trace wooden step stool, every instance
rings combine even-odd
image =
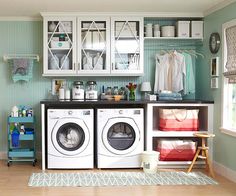
[[[210,147],[206,146],[206,139],[216,136],[214,134],[208,133],[194,133],[193,135],[196,137],[201,138],[202,144],[203,145],[199,146],[193,160],[187,172],[191,172],[192,169],[194,164],[197,159],[197,158],[204,159],[206,164],[206,169],[209,170],[211,176],[214,177],[214,174],[211,163],[209,159],[208,152],[209,148]],[[200,153],[201,151],[201,155]]]

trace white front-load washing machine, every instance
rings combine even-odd
[[[141,167],[141,154],[144,150],[144,113],[143,108],[123,108],[119,109],[109,108],[104,109],[97,109],[97,168],[137,168]]]
[[[90,168],[94,168],[94,149],[93,151],[94,143],[94,139],[93,135],[94,129],[94,114],[93,109],[48,109],[47,114],[47,126],[48,130],[47,135],[47,169],[71,169]]]

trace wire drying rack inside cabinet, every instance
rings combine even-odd
[[[39,61],[39,55],[35,54],[5,54],[4,56],[3,54],[3,59],[6,63],[8,60],[17,59],[32,59],[37,61],[38,63]]]

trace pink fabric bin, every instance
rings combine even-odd
[[[159,130],[164,131],[198,131],[199,129],[199,123],[198,116],[199,110],[197,109],[191,109],[193,110],[185,109],[160,109],[159,112]]]
[[[157,149],[156,149],[159,153],[160,151],[160,161],[192,161],[196,152],[196,146],[197,143],[191,140],[160,140],[158,143]]]

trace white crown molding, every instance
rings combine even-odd
[[[5,17],[1,17],[0,15],[0,21],[42,21],[43,20],[42,17],[29,17],[17,16]]]
[[[220,175],[223,176],[228,179],[236,183],[236,171],[232,170],[233,169],[228,168],[223,165],[219,163],[214,161],[213,163],[214,171]]]
[[[203,13],[199,12],[176,12],[40,12],[40,13],[43,17],[45,16],[49,17],[48,16],[56,17],[54,16],[92,16],[90,15],[99,16],[133,16],[148,17],[152,17],[175,18],[179,18],[177,17],[186,18],[201,18],[203,17]]]
[[[216,11],[217,11],[231,4],[232,3],[236,2],[236,0],[226,0],[222,2],[217,4],[217,5],[214,6],[209,9],[205,10],[203,13],[203,15],[204,17],[209,15]]]

